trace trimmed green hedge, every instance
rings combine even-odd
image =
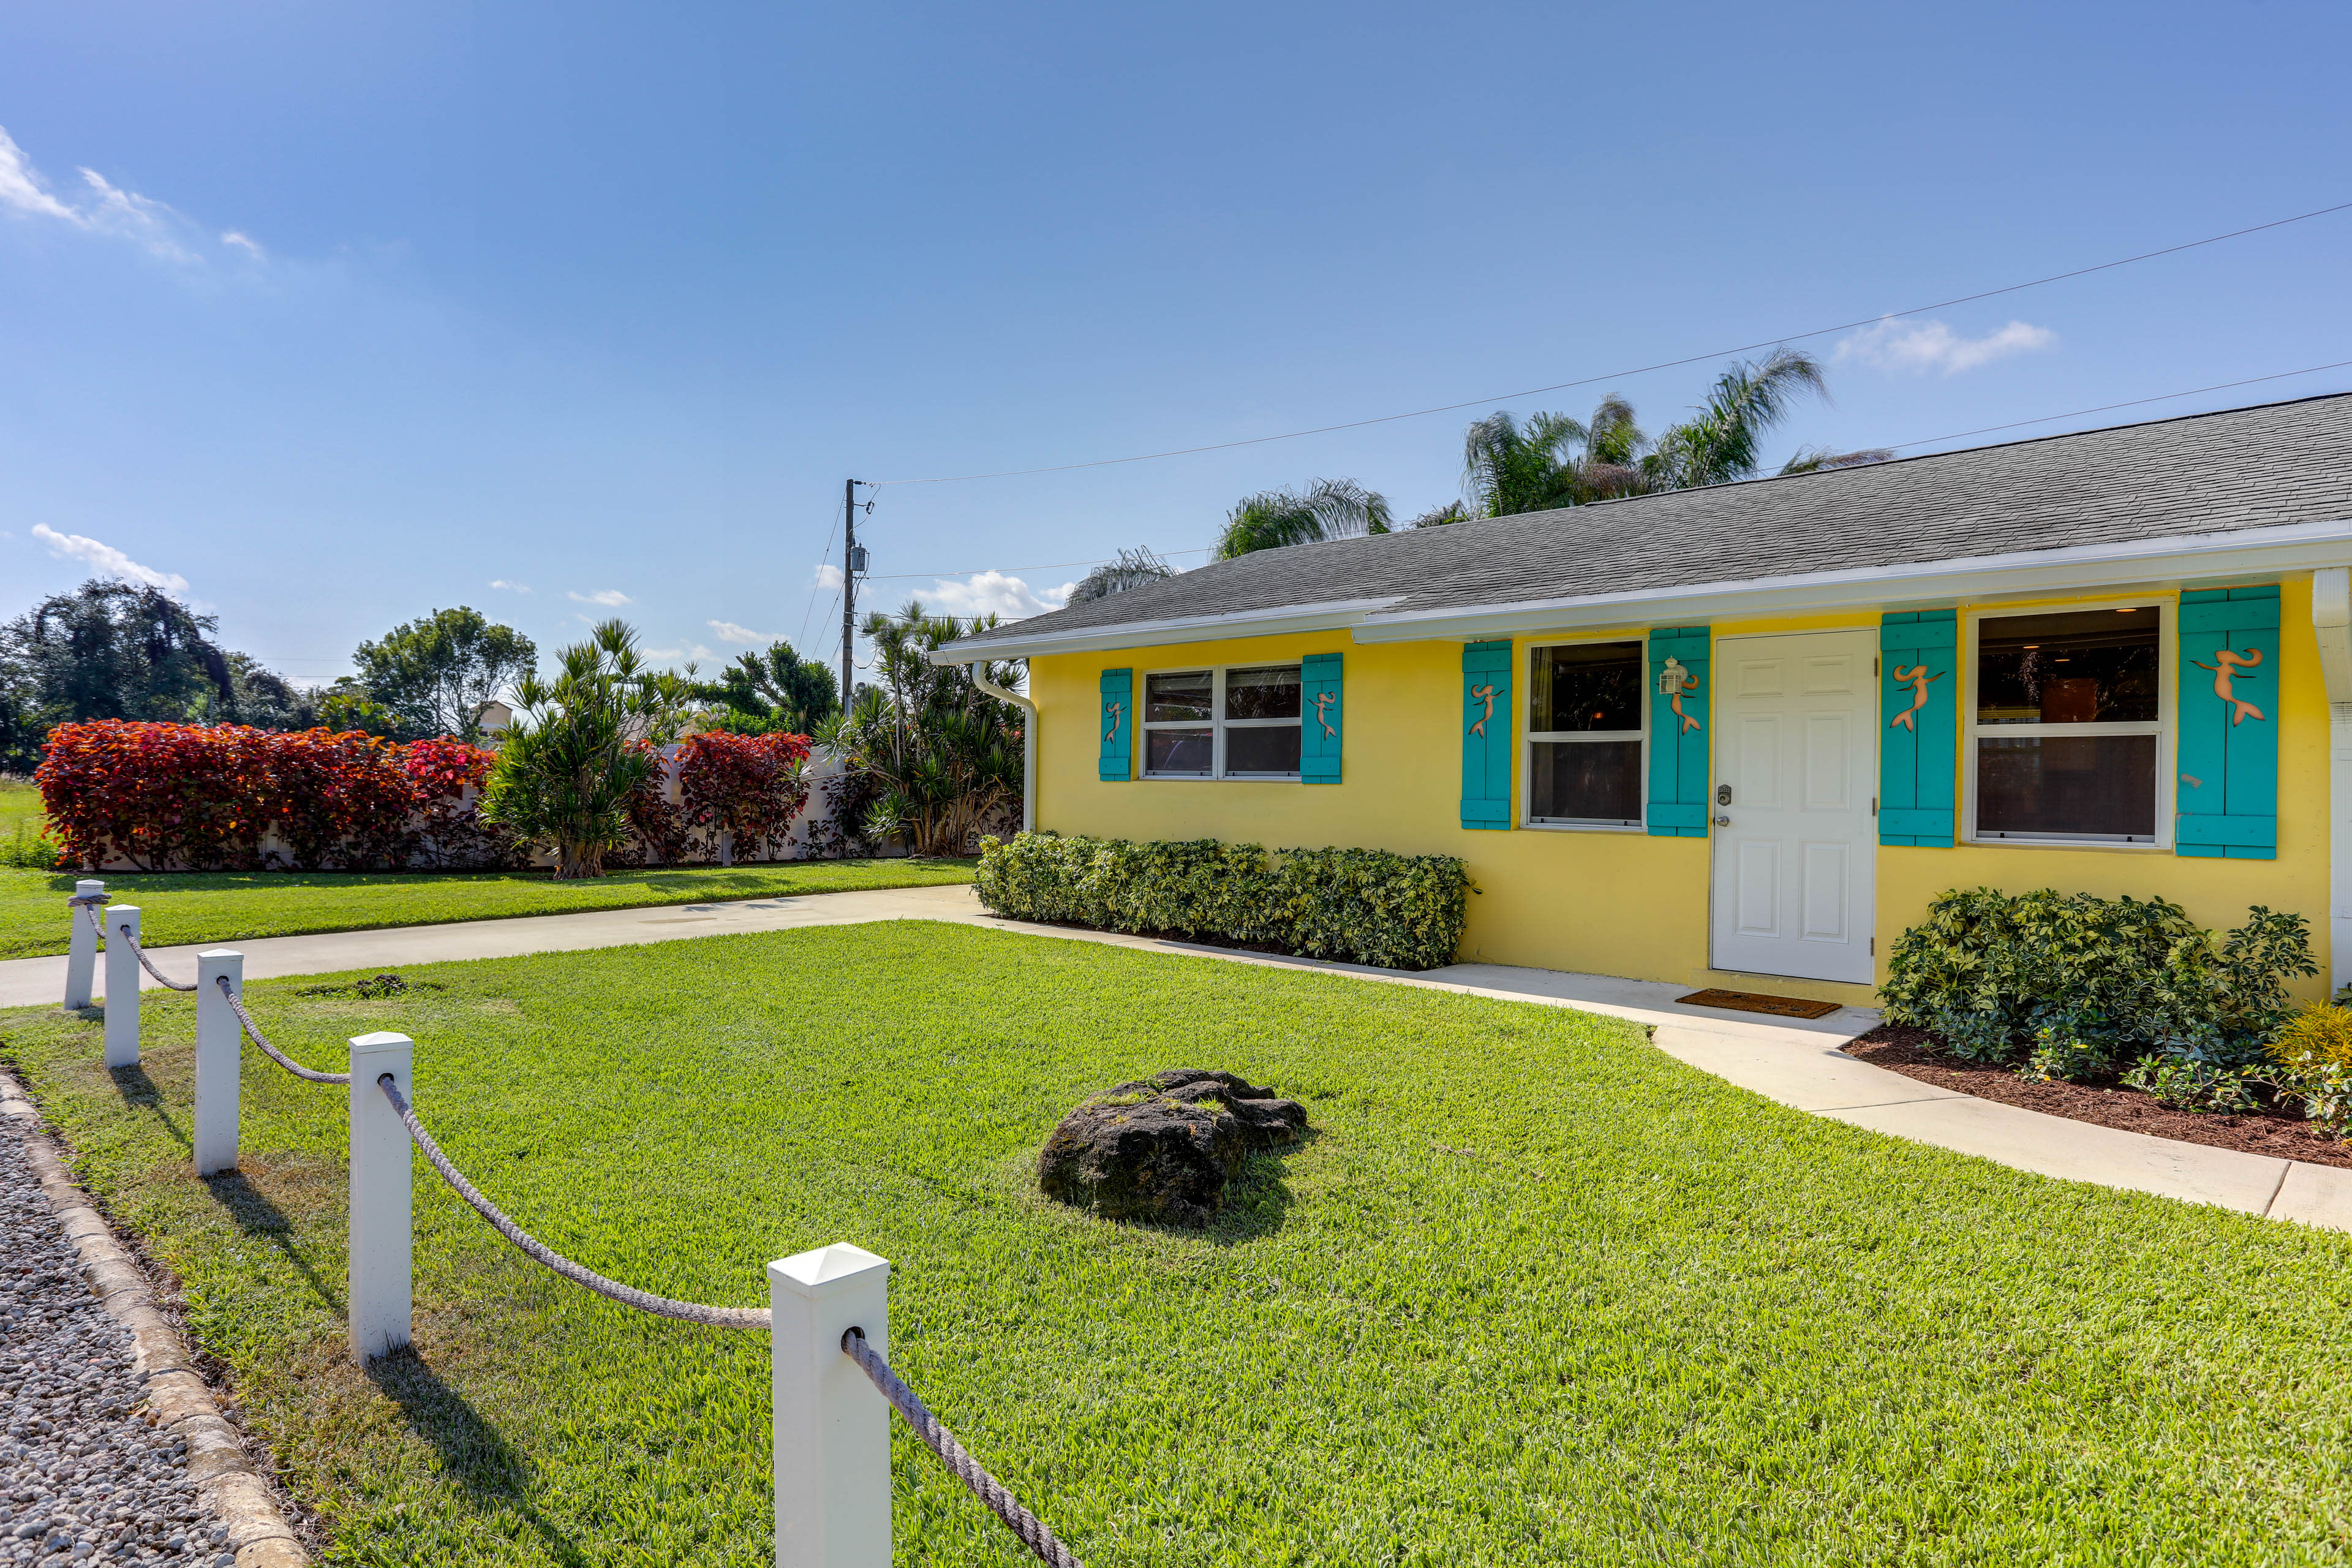
[[[1010,841],[984,838],[974,887],[988,909],[1009,919],[1067,921],[1130,932],[1168,932],[1279,946],[1294,952],[1391,968],[1426,969],[1452,963],[1461,940],[1471,887],[1464,860],[1445,856],[1409,857],[1374,849],[1284,849],[1271,862],[1262,846],[1213,841],[1138,842],[1023,832]]]

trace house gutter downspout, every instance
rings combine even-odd
[[[2352,982],[2352,568],[2337,566],[2316,569],[2313,581],[2313,616],[2329,706],[2330,994]]]
[[[1023,694],[994,684],[986,677],[987,662],[983,659],[968,662],[965,667],[978,689],[996,698],[1015,704],[1028,715],[1024,727],[1024,783],[1023,831],[1036,831],[1036,771],[1038,710],[1034,700]]]

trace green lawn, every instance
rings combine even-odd
[[[596,880],[557,882],[545,871],[448,874],[263,873],[107,873],[103,879],[116,901],[139,905],[143,942],[152,946],[588,910],[970,882],[973,862],[933,859],[855,859],[618,872]],[[77,878],[73,875],[0,869],[0,960],[65,952],[68,937],[66,905]]]
[[[45,868],[54,864],[54,846],[47,844],[42,836],[46,825],[42,799],[37,788],[27,780],[0,778],[0,867],[36,866]]]
[[[340,1066],[344,1037],[394,1026],[415,1036],[419,1111],[484,1190],[555,1247],[632,1284],[720,1304],[761,1303],[766,1260],[838,1238],[893,1259],[893,1358],[937,1413],[1094,1568],[1150,1564],[2344,1563],[2352,1549],[2352,1383],[2342,1372],[2352,1237],[2037,1178],[1782,1110],[1665,1058],[1633,1026],[1564,1010],[920,921],[798,931],[411,970],[445,988],[376,1002],[303,993],[319,980],[255,984],[253,1010],[301,1058]],[[0,1042],[79,1149],[84,1178],[184,1283],[190,1318],[299,1495],[327,1516],[334,1563],[758,1564],[769,1561],[764,1342],[644,1317],[599,1300],[520,1259],[418,1163],[418,1356],[357,1373],[341,1352],[344,1100],[248,1056],[243,1174],[199,1184],[187,1163],[192,1002],[151,995],[145,1071],[109,1079],[95,1021],[33,1012],[0,1017]],[[1061,1111],[1091,1089],[1175,1064],[1234,1069],[1303,1098],[1318,1135],[1255,1166],[1242,1200],[1206,1235],[1119,1226],[1057,1207],[1033,1192],[1033,1153]],[[894,1421],[898,1563],[1013,1567],[1018,1547]]]

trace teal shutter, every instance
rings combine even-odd
[[[1100,741],[1098,779],[1104,782],[1129,782],[1134,776],[1131,763],[1135,721],[1132,670],[1129,668],[1105,669],[1100,674],[1100,721],[1097,731]]]
[[[1953,847],[1956,840],[1955,763],[1959,678],[1956,611],[1943,609],[1884,615],[1882,623],[1879,839],[1881,845]]]
[[[1511,790],[1513,734],[1512,682],[1513,643],[1507,639],[1466,644],[1462,657],[1464,686],[1462,826],[1467,829],[1508,829],[1512,825]]]
[[[2185,591],[2181,596],[2179,630],[2178,768],[2175,834],[2177,853],[2183,857],[2275,859],[2279,668],[2284,657],[2278,586]]]
[[[1707,837],[1710,733],[1707,727],[1711,639],[1709,627],[1654,628],[1648,637],[1651,718],[1649,790],[1646,818],[1650,837]]]
[[[1337,653],[1311,654],[1302,659],[1302,731],[1300,769],[1302,783],[1336,784],[1341,782],[1343,716],[1343,655]]]

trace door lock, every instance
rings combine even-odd
[[[1727,783],[1718,785],[1716,795],[1717,805],[1727,805],[1732,803],[1733,796],[1732,786]]]

